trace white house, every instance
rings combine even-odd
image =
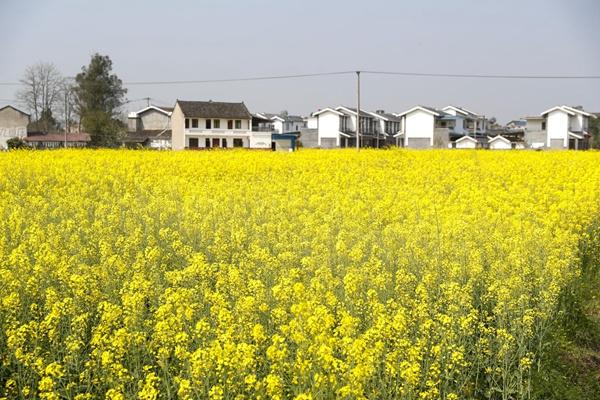
[[[487,121],[486,117],[461,107],[460,107],[450,105],[445,107],[441,110],[447,114],[454,116],[454,123],[452,126],[452,133],[459,135],[471,134],[475,136],[485,134],[487,127]]]
[[[243,102],[237,103],[206,101],[187,101],[177,100],[171,116],[172,134],[172,146],[173,150],[211,148],[227,148],[238,147],[266,149],[271,148],[271,132],[262,132],[252,131],[252,116]]]
[[[309,128],[317,131],[317,146],[323,148],[350,147],[356,147],[356,141],[357,112],[355,108],[340,106],[335,108],[325,108],[312,113],[311,118],[308,123]],[[371,147],[376,145],[378,140],[384,142],[386,135],[379,130],[379,118],[364,110],[360,110],[359,122],[360,144],[361,147]]]
[[[546,147],[554,149],[588,149],[591,136],[589,130],[589,118],[596,118],[596,116],[579,108],[562,105],[563,106],[556,106],[545,111],[540,115],[545,118],[546,138]]]
[[[375,113],[370,112],[370,114],[374,116],[375,120],[378,125],[377,130],[378,130],[376,138],[376,147],[379,147],[383,145],[389,145],[394,144],[394,135],[398,134],[401,130],[402,118],[395,115],[391,113],[387,113],[383,110],[376,110]]]
[[[510,140],[500,135],[496,135],[498,136],[488,138],[488,143],[489,149],[494,150],[508,150],[513,148],[513,146]]]
[[[399,146],[414,148],[430,148],[434,147],[443,148],[447,147],[449,140],[449,131],[448,127],[452,120],[450,115],[440,110],[418,105],[402,113],[396,114],[397,117],[401,118],[401,131],[394,135]]]
[[[128,131],[126,136],[123,141],[123,144],[131,147],[136,146],[140,146],[158,149],[167,149],[171,148],[171,138],[172,134],[171,127],[171,118],[173,107],[160,107],[152,105],[137,111],[128,114]]]
[[[30,119],[28,114],[10,105],[0,108],[0,149],[7,149],[7,141],[12,138],[20,138],[24,139],[27,135],[27,128]]]
[[[454,141],[454,148],[459,149],[476,149],[478,146],[478,140],[470,136],[466,135],[465,135]]]

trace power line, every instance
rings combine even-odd
[[[383,75],[390,75],[412,77],[456,78],[495,79],[534,79],[557,80],[591,80],[600,79],[600,75],[536,75],[514,74],[470,74],[448,73],[434,73],[403,71],[391,71],[361,70],[360,72],[364,74]],[[306,78],[324,76],[356,74],[357,70],[351,71],[341,71],[314,73],[284,75],[262,76],[233,78],[190,80],[152,81],[124,81],[123,85],[127,86],[156,85],[200,84],[205,83],[219,83],[232,82],[255,81],[287,79]],[[0,86],[19,86],[23,84],[18,82],[0,82]]]
[[[600,75],[522,75],[500,74],[465,74],[443,73],[432,73],[410,72],[377,71],[367,70],[362,72],[367,74],[390,75],[424,77],[458,78],[472,78],[495,79],[575,79],[600,79]]]
[[[267,80],[286,79],[301,78],[322,76],[341,75],[355,73],[355,71],[339,71],[335,72],[312,73],[302,74],[270,76],[250,77],[234,78],[216,79],[194,80],[159,81],[139,81],[123,82],[123,84],[127,86],[140,85],[158,85],[181,84],[213,83],[228,82],[255,81]]]

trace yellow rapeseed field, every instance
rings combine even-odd
[[[65,150],[0,153],[0,397],[55,399],[195,399],[324,399],[401,399],[528,398],[531,375],[546,344],[549,326],[556,317],[558,294],[578,275],[580,247],[596,224],[600,205],[600,152],[382,151],[302,151],[290,154],[246,151],[174,152]]]

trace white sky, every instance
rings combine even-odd
[[[75,75],[95,51],[109,55],[113,61],[115,72],[125,81],[213,79],[362,69],[369,70],[497,74],[563,74],[600,75],[600,0],[531,0],[377,1],[269,1],[265,0],[179,1],[150,1],[0,0],[0,82],[18,82],[27,66],[38,61],[54,62],[64,75]],[[459,105],[505,122],[525,115],[536,114],[556,104],[583,105],[587,110],[600,112],[600,81],[522,81],[372,76],[362,78],[362,103],[365,108],[399,112],[418,104],[439,107],[449,104]],[[172,105],[175,99],[198,100],[245,101],[252,112],[278,112],[285,109],[294,114],[306,114],[324,106],[355,105],[355,81],[353,76],[330,76],[304,79],[209,84],[129,87],[128,99],[150,96],[158,105]],[[0,86],[0,105],[13,102],[16,86]],[[127,106],[134,109],[143,107],[145,102],[135,102]]]

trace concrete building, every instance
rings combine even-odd
[[[453,128],[453,123],[454,119],[451,115],[439,110],[430,107],[420,106],[416,106],[402,113],[396,114],[396,116],[401,118],[401,131],[394,135],[397,145],[402,147],[415,148],[446,148],[450,142],[449,130]]]
[[[492,137],[488,138],[488,148],[491,150],[509,150],[513,148],[513,145],[510,140],[500,135],[499,135]]]
[[[269,121],[269,123],[265,124],[264,128],[270,128],[273,132],[281,134],[289,133],[293,132],[297,133],[301,131],[301,129],[306,128],[306,123],[303,117],[295,115],[290,115],[284,112],[284,113],[279,114],[261,113],[257,113],[256,116],[263,118]]]
[[[360,147],[373,147],[380,143],[385,143],[387,134],[380,130],[380,121],[385,118],[364,110],[360,110],[358,118],[356,109],[351,107],[343,106],[339,106],[335,108],[325,108],[312,113],[307,122],[308,129],[302,130],[301,141],[306,148],[306,140],[302,138],[310,133],[312,129],[317,133],[316,147],[325,148],[335,148],[356,147],[356,136],[357,118],[359,122]]]
[[[171,148],[171,116],[173,109],[172,107],[160,107],[151,105],[138,111],[129,113],[128,118],[128,131],[126,136],[123,141],[123,144],[128,147],[145,147],[159,149],[167,149]]]
[[[461,107],[449,105],[440,110],[447,114],[454,116],[454,122],[452,125],[452,133],[456,135],[469,135],[477,137],[485,134],[487,129],[487,121],[486,117]]]
[[[452,106],[447,106],[442,109],[438,109],[419,105],[396,115],[402,119],[400,132],[395,135],[397,146],[416,148],[441,148],[452,147],[455,141],[466,135],[471,136],[478,140],[484,138],[487,128],[487,120],[484,116],[460,107]]]
[[[171,116],[172,138],[172,146],[173,150],[192,149],[223,148],[241,147],[248,148],[270,149],[272,144],[271,132],[257,132],[252,130],[252,116],[243,102],[237,103],[206,101],[187,101],[177,100]]]
[[[530,116],[526,117],[525,138],[526,147],[539,149],[543,148],[552,149],[585,149],[589,148],[591,137],[589,130],[589,120],[597,118],[595,115],[584,110],[580,107],[572,107],[564,105],[553,107],[543,112],[538,116]]]
[[[381,138],[381,135],[376,135],[376,142],[375,147],[389,146],[395,144],[394,136],[401,131],[401,127],[402,119],[399,117],[391,113],[387,113],[383,110],[376,110],[375,113],[371,113],[375,118],[376,123],[380,126],[377,127],[378,132],[383,134],[384,138]]]
[[[0,149],[7,149],[7,141],[12,138],[20,138],[24,139],[27,135],[27,129],[30,119],[28,114],[10,105],[0,108]]]
[[[479,147],[480,147],[480,142],[476,139],[470,136],[466,135],[463,136],[459,138],[460,139],[455,140],[452,147],[458,149],[475,149]]]

